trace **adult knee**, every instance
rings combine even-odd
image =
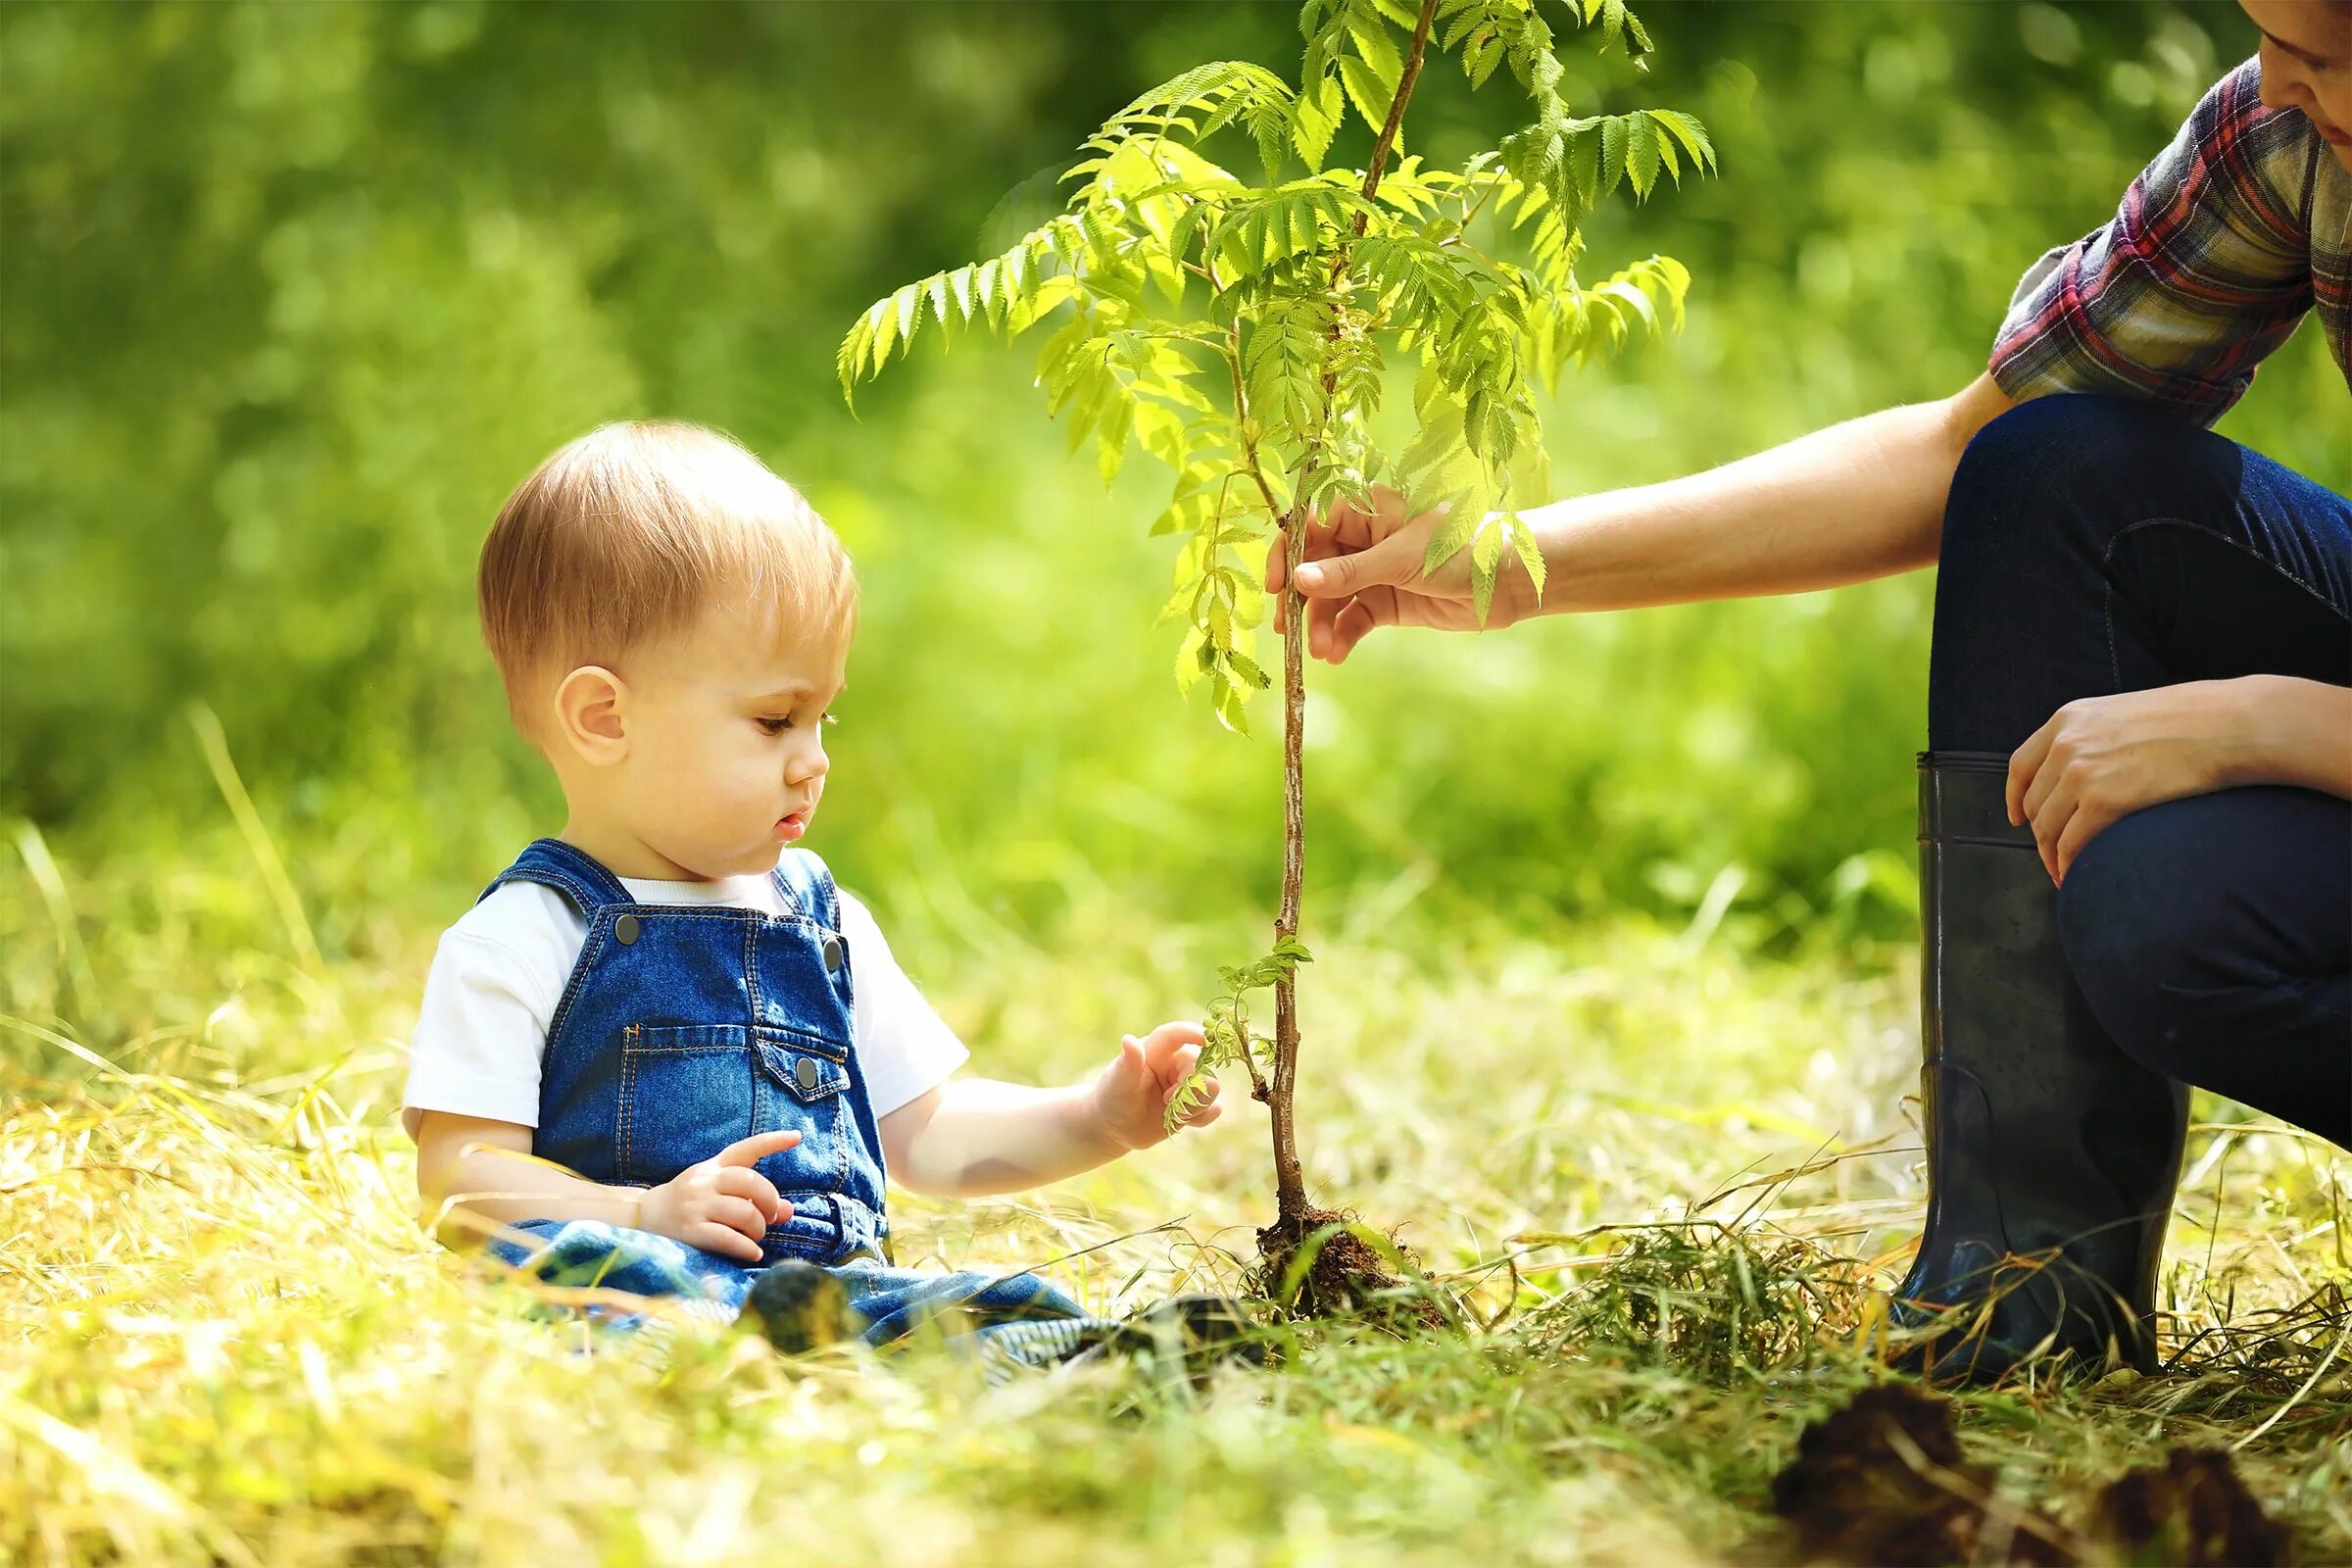
[[[2171,1077],[2195,1081],[2203,1043],[2202,1013],[2239,981],[2229,972],[2232,944],[2225,891],[2203,886],[2196,846],[2162,806],[2118,820],[2082,849],[2069,868],[2057,902],[2061,940],[2077,983],[2117,1045],[2141,1064]]]
[[[2152,406],[2105,396],[2057,395],[2030,400],[1984,425],[1963,451],[1949,491],[1941,549],[1941,570],[1947,574],[1987,566],[1996,575],[2013,574],[2053,550],[2090,548],[2095,555],[2106,543],[2068,526],[2070,519],[2134,521],[2152,472],[2210,458],[2200,443],[2220,440]]]

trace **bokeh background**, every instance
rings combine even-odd
[[[1295,4],[0,4],[0,1560],[74,1562],[772,1563],[781,1454],[796,1544],[828,1560],[935,1564],[1759,1562],[1793,1557],[1766,1503],[1801,1426],[1883,1374],[1855,1345],[1920,1231],[1912,752],[1923,740],[1929,576],[1828,595],[1542,622],[1491,637],[1384,636],[1311,681],[1301,1138],[1311,1194],[1395,1232],[1487,1329],[1405,1340],[1326,1324],[1277,1372],[1146,1396],[1118,1377],[979,1393],[949,1363],[845,1378],[727,1335],[583,1344],[420,1232],[397,1101],[434,939],[563,805],[538,759],[514,737],[473,616],[474,557],[500,499],[546,452],[602,419],[660,414],[727,427],[808,491],[859,560],[866,605],[816,847],[877,909],[901,957],[990,1076],[1070,1083],[1130,1030],[1206,1004],[1216,967],[1263,951],[1279,867],[1278,744],[1231,737],[1177,693],[1150,463],[1106,494],[1044,416],[1024,346],[923,345],[847,412],[832,377],[839,333],[876,294],[998,243],[1045,212],[1081,137],[1143,87],[1218,55],[1297,70]],[[1654,71],[1564,45],[1580,107],[1690,109],[1713,130],[1722,177],[1607,208],[1588,227],[1594,267],[1665,250],[1695,273],[1687,332],[1563,386],[1549,427],[1562,494],[1680,474],[1976,375],[2015,279],[2044,248],[2089,230],[2253,34],[2230,3],[1643,2]],[[2096,1488],[2179,1443],[2228,1447],[2307,1561],[2352,1561],[2343,1157],[2203,1096],[2159,1294],[2185,1374],[1954,1403],[2002,1494],[2080,1522]],[[1043,1192],[966,1205],[892,1197],[901,1260],[1051,1272],[1102,1311],[1188,1290],[1239,1291],[1271,1200],[1263,1119],[1233,1093],[1224,1124]],[[2338,488],[2352,487],[2345,387],[2307,327],[2222,428]],[[1507,82],[1473,98],[1450,60],[1426,74],[1408,125],[1416,148],[1451,160],[1514,123]]]
[[[235,865],[189,848],[231,829],[188,706],[208,705],[327,954],[416,953],[399,933],[447,917],[525,839],[562,821],[553,783],[509,728],[472,618],[471,565],[498,500],[547,450],[602,419],[671,415],[730,429],[808,493],[859,560],[867,601],[818,849],[880,901],[1044,933],[1101,893],[1181,919],[1258,919],[1278,872],[1278,748],[1228,736],[1174,690],[1148,463],[1106,494],[1044,417],[1022,347],[923,350],[847,412],[830,356],[852,314],[898,282],[972,256],[1045,211],[1081,136],[1136,91],[1200,59],[1238,55],[1296,71],[1291,4],[811,4],[552,7],[432,4],[8,5],[0,33],[0,811],[37,822],[60,859]],[[1694,270],[1688,332],[1563,387],[1549,428],[1561,493],[1672,476],[1893,402],[1944,395],[1975,374],[2015,279],[2041,250],[2094,226],[2209,83],[2254,44],[2233,4],[1666,3],[1645,12],[1660,48],[1647,76],[1569,42],[1574,102],[1684,107],[1712,127],[1722,177],[1609,207],[1589,225],[1595,265],[1663,249]],[[1310,906],[1399,919],[1406,905],[1582,919],[1626,910],[1767,948],[1902,938],[1910,929],[1911,752],[1920,744],[1931,584],[1926,574],[1833,595],[1550,621],[1489,638],[1382,637],[1345,669],[1312,671]],[[2352,485],[2352,421],[2316,329],[2303,331],[2221,428],[2341,489]],[[1416,144],[1439,158],[1490,143],[1520,110],[1505,82],[1474,98],[1449,61],[1414,103]]]

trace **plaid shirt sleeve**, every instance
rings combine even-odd
[[[2172,144],[2131,184],[2114,219],[2077,242],[2050,251],[2029,270],[2014,296],[1988,362],[1994,380],[2016,402],[2061,391],[2106,393],[2165,404],[2211,424],[2245,392],[2259,361],[2286,340],[2314,301],[2310,231],[2310,142],[2293,112],[2268,112],[2258,104],[2259,62],[2249,60],[2209,90]]]

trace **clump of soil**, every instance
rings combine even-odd
[[[1288,1307],[1301,1317],[1358,1316],[1380,1321],[1401,1332],[1446,1328],[1447,1317],[1427,1296],[1415,1292],[1392,1275],[1383,1254],[1347,1226],[1360,1223],[1354,1213],[1308,1208],[1294,1222],[1278,1221],[1258,1231],[1259,1262],[1254,1287],[1263,1296],[1281,1302],[1297,1255],[1312,1241],[1315,1250]],[[1409,1259],[1410,1250],[1390,1238],[1399,1254]]]
[[[2064,1533],[2044,1519],[1994,1498],[1991,1472],[1965,1460],[1951,1425],[1949,1404],[1901,1384],[1863,1389],[1846,1406],[1805,1428],[1795,1457],[1773,1481],[1774,1510],[1793,1524],[1804,1558],[1914,1568],[1984,1560],[2045,1566],[2079,1561]]]
[[[2171,1449],[2163,1466],[2129,1473],[2106,1488],[2100,1496],[2094,1528],[2102,1538],[2122,1547],[2130,1560],[2181,1564],[2191,1568],[2226,1565],[2265,1568],[2283,1562],[2286,1543],[2283,1530],[2269,1518],[2235,1472],[2225,1449],[2184,1447]]]
[[[2221,1449],[2174,1448],[2162,1464],[2129,1473],[2102,1490],[2091,1504],[2088,1536],[2068,1530],[2046,1515],[1997,1497],[1991,1470],[1966,1460],[1951,1425],[1950,1405],[1905,1385],[1883,1385],[1861,1391],[1847,1405],[1804,1429],[1795,1458],[1773,1480],[1774,1510],[1792,1523],[1806,1560],[1890,1565],[1895,1568],[1964,1562],[2068,1565],[2093,1560],[2151,1561],[2204,1568],[2240,1564],[2268,1568],[2284,1561],[2285,1533],[2263,1511]]]

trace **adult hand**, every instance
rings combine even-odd
[[[1456,631],[1480,629],[1472,595],[1471,553],[1466,547],[1426,577],[1421,569],[1429,543],[1444,520],[1446,509],[1406,516],[1404,498],[1387,486],[1374,486],[1368,510],[1344,503],[1319,519],[1309,521],[1298,586],[1306,604],[1308,653],[1337,665],[1377,625],[1414,626]],[[1525,617],[1532,608],[1532,583],[1515,560],[1505,560],[1485,626],[1494,630]],[[1286,567],[1279,537],[1267,560],[1266,588],[1280,596]],[[1287,624],[1287,601],[1277,601],[1276,627]]]
[[[802,1136],[798,1131],[773,1131],[736,1141],[711,1157],[691,1166],[647,1194],[639,1222],[643,1228],[704,1250],[752,1263],[760,1261],[765,1230],[790,1218],[792,1207],[765,1177],[753,1168],[759,1159],[796,1147]]]
[[[1109,1140],[1122,1150],[1133,1151],[1156,1145],[1168,1136],[1164,1121],[1167,1103],[1198,1061],[1206,1037],[1196,1023],[1175,1022],[1162,1025],[1145,1037],[1123,1036],[1119,1054],[1097,1078],[1092,1090],[1096,1121]],[[1184,1127],[1202,1127],[1221,1115],[1217,1084],[1212,1079],[1202,1103],[1184,1120]]]
[[[2249,742],[2245,707],[2229,682],[2207,680],[2068,703],[2012,755],[2006,800],[2011,824],[2031,823],[2041,858],[2054,882],[2062,883],[2074,859],[2095,835],[2128,814],[2167,801],[2230,787]]]

